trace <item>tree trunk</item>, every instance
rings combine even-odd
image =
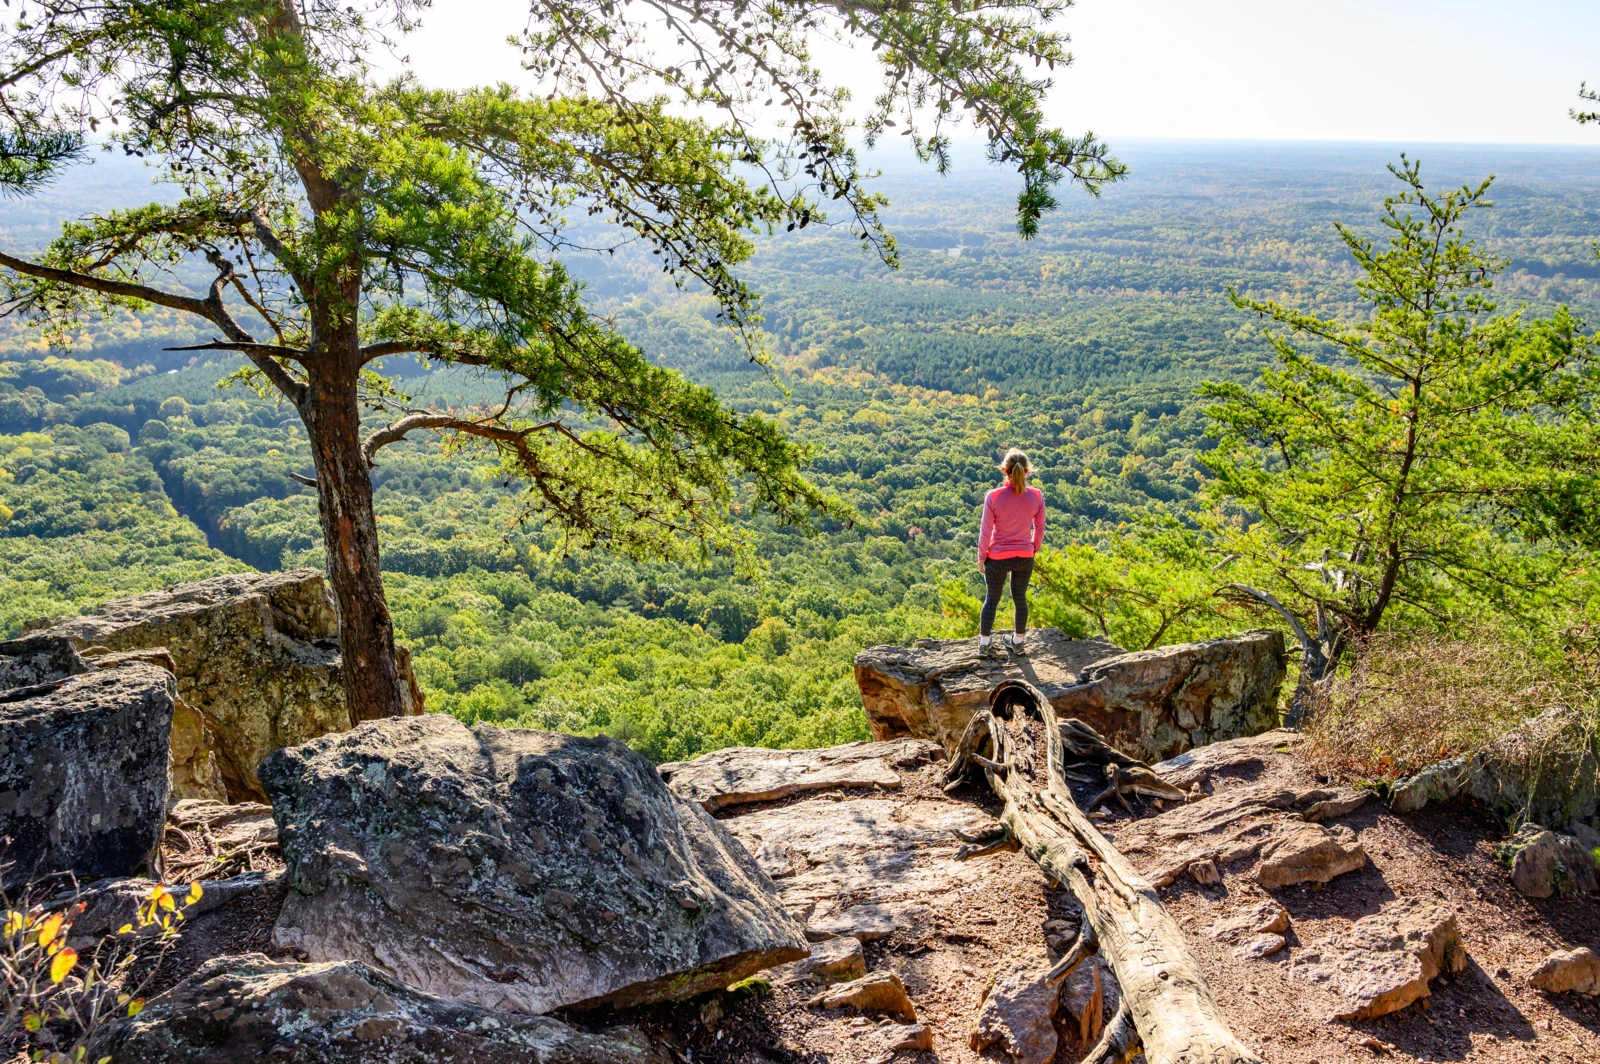
[[[1009,833],[1052,879],[1066,884],[1076,896],[1121,987],[1139,1041],[1150,1064],[1262,1064],[1261,1058],[1237,1040],[1228,1028],[1182,932],[1166,912],[1153,886],[1104,838],[1078,808],[1065,780],[1060,726],[1048,699],[1029,683],[1008,680],[993,692],[990,710],[974,714],[946,777],[955,782],[970,768],[981,766],[993,791],[1006,803],[1000,820]],[[1117,1047],[1114,1058],[1131,1053],[1131,1045]]]
[[[317,366],[309,371],[309,390],[301,414],[308,432],[317,478],[320,519],[325,541],[326,570],[338,610],[344,678],[352,724],[404,714],[408,691],[398,669],[392,623],[383,589],[370,472],[361,448],[360,417],[356,386],[359,369]]]
[[[1285,724],[1292,728],[1301,728],[1316,704],[1318,686],[1335,671],[1344,650],[1346,641],[1344,633],[1330,617],[1326,608],[1320,605],[1316,607],[1317,632],[1315,636],[1309,634],[1296,616],[1270,593],[1241,584],[1229,584],[1226,589],[1239,592],[1276,610],[1290,627],[1300,644],[1302,662]]]

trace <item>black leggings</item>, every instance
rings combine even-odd
[[[984,570],[986,593],[980,620],[980,634],[986,637],[991,634],[995,617],[1007,575],[1010,575],[1011,591],[1014,607],[1014,630],[1019,633],[1025,632],[1028,610],[1026,594],[1034,563],[1033,557],[1017,557],[1005,559],[990,558],[985,561]]]

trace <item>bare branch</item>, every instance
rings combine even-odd
[[[205,343],[161,348],[167,351],[201,351],[205,350],[224,351],[233,351],[249,354],[256,354],[276,358],[286,358],[302,362],[308,357],[308,353],[300,349],[264,343],[224,341],[214,339]]]
[[[209,301],[165,291],[145,285],[39,264],[0,252],[0,265],[18,273],[109,295],[140,300],[197,315],[222,326],[213,316],[213,307]]]
[[[452,427],[459,428],[469,423],[452,414],[419,412],[410,414],[369,435],[362,445],[362,451],[369,468],[373,465],[376,452],[386,445],[400,441],[410,432],[423,429]],[[511,430],[502,430],[514,436]]]
[[[400,354],[429,354],[419,343],[407,341],[385,341],[363,346],[358,353],[362,365],[377,359]]]

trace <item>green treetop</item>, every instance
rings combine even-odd
[[[521,43],[536,95],[505,86],[437,92],[408,76],[380,85],[369,73],[367,56],[413,28],[422,2],[308,0],[112,0],[98,4],[26,2],[0,50],[0,147],[11,153],[0,181],[25,190],[88,132],[110,128],[112,145],[155,161],[184,194],[178,203],[128,207],[74,223],[37,259],[0,254],[6,309],[30,314],[58,337],[88,314],[158,305],[197,316],[217,331],[200,349],[242,352],[253,384],[284,396],[308,429],[330,585],[338,602],[352,714],[358,720],[398,713],[405,701],[381,579],[370,475],[381,448],[422,430],[441,434],[451,446],[488,448],[529,487],[530,501],[582,544],[605,543],[642,555],[738,547],[728,519],[737,479],[760,505],[792,523],[839,507],[800,475],[802,455],[768,419],[742,415],[650,359],[589,307],[561,260],[582,250],[568,216],[601,218],[622,241],[642,242],[674,277],[702,285],[756,353],[757,297],[734,273],[760,234],[818,224],[843,225],[892,264],[895,253],[848,135],[847,94],[826,82],[810,56],[811,41],[827,34],[871,47],[885,78],[863,124],[869,140],[903,126],[919,154],[946,166],[951,124],[967,119],[987,136],[992,158],[1019,170],[1018,229],[1031,235],[1062,179],[1093,190],[1124,172],[1092,136],[1072,137],[1049,127],[1040,112],[1051,69],[1069,61],[1063,36],[1047,27],[1065,0],[753,3],[742,0],[571,0],[533,4]],[[474,368],[503,385],[503,399],[477,410],[417,408],[374,368],[394,354]],[[186,290],[172,268],[202,259],[213,271],[203,291]],[[781,132],[757,136],[764,117]]]
[[[1275,361],[1251,388],[1226,383],[1205,386],[1218,447],[1205,456],[1217,508],[1204,518],[1231,592],[1279,610],[1301,641],[1304,658],[1296,707],[1303,710],[1307,687],[1330,673],[1350,641],[1375,633],[1397,611],[1412,623],[1435,624],[1483,608],[1525,613],[1560,590],[1568,556],[1562,548],[1593,540],[1596,493],[1595,367],[1582,325],[1563,309],[1543,321],[1498,312],[1488,293],[1502,265],[1461,232],[1469,212],[1487,207],[1488,181],[1438,195],[1427,192],[1418,165],[1403,159],[1392,171],[1407,187],[1384,202],[1385,246],[1340,225],[1339,232],[1360,271],[1356,286],[1372,313],[1355,323],[1324,319],[1272,301],[1234,295],[1235,304],[1283,328],[1270,335]]]

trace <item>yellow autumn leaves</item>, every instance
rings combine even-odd
[[[119,944],[98,946],[86,959],[68,941],[75,920],[87,909],[84,901],[47,913],[41,905],[23,909],[5,909],[0,946],[0,967],[6,983],[15,993],[5,1012],[5,1030],[0,1032],[0,1039],[9,1043],[37,1034],[49,1023],[58,1045],[61,1028],[79,1030],[71,1052],[36,1050],[27,1059],[78,1064],[86,1060],[94,1029],[108,1016],[111,1003],[128,1017],[137,1016],[145,1006],[137,985],[129,985],[136,950],[144,939],[151,937],[164,949],[176,940],[184,910],[202,898],[203,888],[195,882],[181,898],[165,885],[155,884],[139,902],[134,921],[123,925],[113,937]]]

